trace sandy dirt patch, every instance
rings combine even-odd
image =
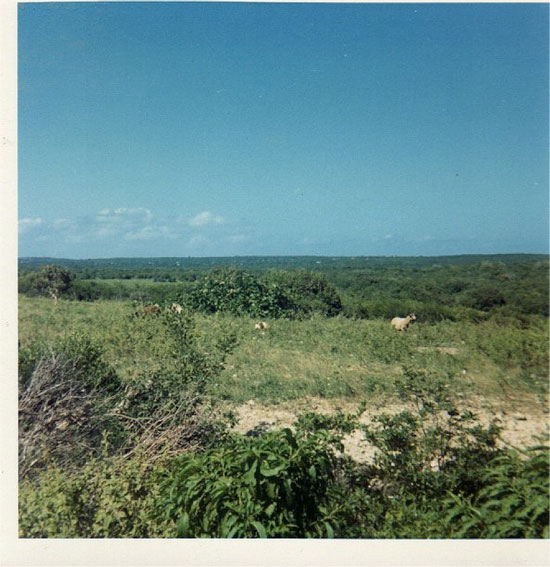
[[[499,403],[490,403],[485,400],[470,400],[468,408],[476,414],[480,423],[488,426],[494,419],[503,429],[501,436],[504,443],[520,449],[537,443],[535,437],[550,433],[548,407],[536,400],[532,400],[506,405]],[[299,414],[311,411],[323,414],[331,414],[339,411],[353,413],[357,410],[357,404],[347,401],[317,399],[316,398],[272,406],[263,405],[251,400],[232,409],[238,418],[238,422],[232,430],[244,434],[259,433],[274,429],[292,426]],[[362,462],[369,460],[374,453],[373,448],[365,442],[361,431],[357,430],[343,439],[346,453],[356,460]],[[394,414],[407,408],[405,403],[392,403],[368,407],[361,416],[360,423],[370,424],[375,416],[384,413]]]

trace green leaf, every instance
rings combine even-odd
[[[297,449],[298,447],[298,443],[297,445],[296,439],[292,431],[288,428],[284,428],[283,430],[283,434],[284,434],[288,442],[293,449]]]
[[[238,524],[232,528],[228,533],[226,536],[226,538],[232,538],[240,528],[240,524],[239,526]]]
[[[180,517],[177,522],[177,533],[178,537],[184,538],[189,537],[190,525],[190,521],[188,513],[184,512]]]
[[[248,471],[243,475],[243,480],[248,483],[253,483],[255,479],[255,474],[257,469],[258,461],[259,460],[254,460],[253,464],[252,465]]]
[[[220,529],[220,533],[222,538],[229,537],[232,531],[236,531],[236,529],[232,529],[237,521],[238,517],[231,515],[226,515],[223,519],[221,523]]]
[[[260,538],[267,538],[267,534],[265,528],[260,522],[256,521],[252,521],[251,523],[255,528],[257,531]]]
[[[264,467],[263,463],[260,469],[260,473],[265,477],[270,477],[278,475],[281,471],[285,469],[285,464],[280,465],[276,467],[269,469]]]
[[[325,521],[324,523],[327,534],[327,538],[331,539],[334,538],[334,531],[332,527],[329,522]]]
[[[271,504],[266,508],[265,512],[268,517],[271,517],[273,514],[276,508],[277,504],[275,502]]]
[[[462,525],[460,530],[457,533],[458,537],[466,537],[472,527],[477,527],[479,523],[479,520],[475,519],[470,519],[469,521]],[[469,537],[479,537],[479,533],[475,533],[470,535]]]

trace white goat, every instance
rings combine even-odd
[[[411,313],[404,318],[398,317],[394,317],[391,321],[391,326],[398,331],[404,331],[407,327],[412,321],[416,320],[416,317],[414,313]]]
[[[177,303],[173,303],[170,308],[171,311],[176,313],[181,314],[183,310],[182,306]]]

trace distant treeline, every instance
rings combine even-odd
[[[324,272],[328,270],[353,269],[448,266],[477,264],[483,262],[514,264],[525,262],[547,261],[549,256],[542,254],[497,254],[491,255],[421,256],[408,257],[394,256],[247,256],[221,257],[155,257],[133,258],[81,259],[68,259],[45,257],[24,257],[19,259],[18,264],[20,269],[36,270],[45,265],[54,264],[68,268],[77,273],[80,278],[102,278],[106,279],[127,278],[145,278],[152,279],[167,274],[178,279],[178,275],[185,280],[185,272],[190,269],[203,271],[218,267],[237,267],[248,270],[289,269],[299,268],[320,270]]]
[[[19,292],[31,295],[52,295],[45,273],[47,266],[56,265],[69,274],[59,296],[87,302],[100,299],[131,299],[146,303],[165,303],[177,301],[187,304],[191,309],[209,312],[224,311],[255,316],[301,316],[316,312],[329,316],[340,315],[361,318],[389,317],[413,311],[419,313],[422,320],[430,322],[446,319],[477,321],[496,316],[516,319],[526,324],[528,316],[548,316],[549,308],[548,256],[543,255],[490,255],[486,256],[407,257],[260,257],[208,258],[131,258],[88,260],[63,260],[47,258],[22,258],[19,262]]]

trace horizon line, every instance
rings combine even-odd
[[[202,256],[175,256],[171,255],[167,256],[120,256],[98,257],[84,257],[80,258],[55,256],[18,256],[18,260],[30,260],[45,259],[82,261],[89,260],[142,259],[219,259],[242,258],[345,258],[353,259],[356,258],[442,258],[488,256],[550,256],[550,252],[505,252],[491,253],[479,252],[481,253],[436,254],[398,255],[358,254],[348,255],[328,254],[254,254],[214,256],[210,255]]]

